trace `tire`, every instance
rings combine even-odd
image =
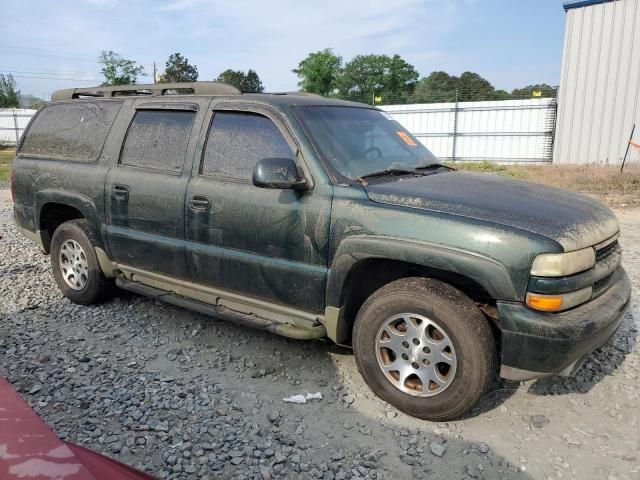
[[[423,278],[405,278],[391,283],[374,292],[360,308],[353,329],[353,346],[357,366],[366,383],[379,397],[410,416],[433,421],[446,421],[459,418],[475,404],[489,387],[495,375],[496,347],[490,327],[484,316],[471,299],[455,288],[438,280]]]
[[[61,224],[55,231],[52,238],[50,257],[54,276],[59,288],[65,297],[75,304],[88,305],[100,303],[110,298],[114,289],[114,284],[112,280],[105,277],[100,267],[95,251],[96,237],[86,220],[73,220]],[[71,264],[70,258],[78,258],[76,262]]]

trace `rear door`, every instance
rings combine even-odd
[[[187,278],[187,270],[184,243],[184,210],[185,194],[197,138],[197,130],[201,120],[199,113],[201,105],[196,98],[194,102],[148,101],[136,101],[132,118],[124,139],[117,164],[110,171],[105,189],[107,221],[107,237],[113,261],[153,272],[168,274],[175,277]]]

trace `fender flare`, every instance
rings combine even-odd
[[[471,279],[480,285],[495,299],[515,300],[519,297],[506,268],[496,260],[479,254],[432,243],[378,236],[360,235],[350,237],[341,242],[333,258],[327,283],[326,296],[326,315],[328,336],[336,343],[347,341],[349,325],[343,314],[344,298],[344,288],[349,274],[358,263],[370,259],[393,260],[445,271],[461,275]]]
[[[91,198],[77,193],[62,190],[44,189],[36,193],[35,201],[34,216],[35,214],[36,235],[40,240],[43,250],[48,251],[48,247],[50,240],[48,232],[41,230],[41,215],[43,208],[46,204],[53,203],[65,205],[77,209],[89,223],[94,230],[98,239],[101,243],[98,247],[104,248],[104,242],[102,235],[101,225],[95,204]]]

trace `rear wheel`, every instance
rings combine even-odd
[[[490,385],[494,375],[495,345],[490,328],[483,315],[471,299],[450,285],[432,279],[408,278],[393,282],[375,292],[361,307],[354,326],[353,343],[356,362],[365,381],[379,397],[411,416],[437,421],[449,420],[459,417],[475,404]]]
[[[57,283],[64,296],[73,302],[85,305],[99,303],[109,298],[113,290],[113,281],[105,277],[100,267],[95,251],[96,239],[86,220],[73,220],[62,224],[56,229],[52,238],[50,255],[53,272]]]

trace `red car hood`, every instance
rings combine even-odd
[[[139,471],[87,449],[71,443],[63,441],[47,426],[13,388],[6,379],[0,378],[0,479],[45,480],[49,479],[66,480],[104,480],[109,479],[132,480],[147,480],[155,478]]]

